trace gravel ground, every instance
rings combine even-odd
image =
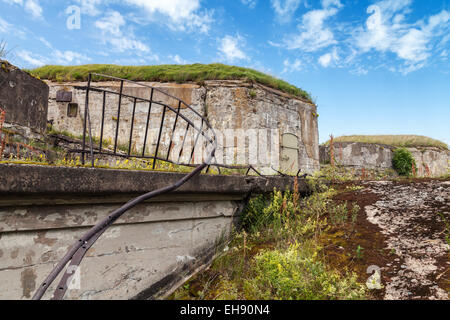
[[[365,183],[366,191],[377,195],[380,199],[372,204],[365,206],[366,217],[368,221],[378,226],[385,237],[388,248],[397,256],[392,263],[387,264],[381,271],[388,274],[391,281],[385,284],[385,299],[392,300],[418,299],[443,300],[449,299],[450,264],[449,255],[450,247],[446,240],[445,220],[437,213],[442,214],[450,223],[450,181],[430,180],[428,181],[400,182],[392,181],[373,181]]]

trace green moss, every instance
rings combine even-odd
[[[95,73],[103,74],[135,81],[146,81],[175,82],[179,83],[188,82],[202,83],[206,80],[246,80],[262,84],[299,97],[311,103],[313,103],[309,93],[282,80],[252,69],[221,64],[165,65],[143,66],[125,66],[99,64],[72,66],[63,66],[49,65],[28,71],[34,75],[44,79],[60,82],[71,81],[86,81],[90,72]],[[93,77],[93,81],[99,81],[106,80],[99,77]]]

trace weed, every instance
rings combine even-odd
[[[194,280],[196,285],[205,284],[199,289],[187,293],[186,288],[180,288],[172,297],[179,299],[188,296],[203,299],[352,299],[361,299],[366,297],[365,286],[357,282],[356,275],[330,269],[320,257],[321,248],[318,241],[320,232],[327,229],[327,213],[331,219],[346,221],[349,215],[355,215],[359,208],[354,206],[353,213],[348,211],[346,202],[337,208],[330,199],[338,193],[333,189],[318,184],[318,192],[302,200],[294,187],[294,192],[274,190],[273,194],[266,196],[258,196],[251,199],[243,212],[242,221],[243,230],[235,234],[232,241],[220,252],[224,252],[213,263],[210,269],[200,276],[200,280]]]
[[[252,299],[270,299],[297,300],[338,299],[362,299],[365,295],[365,290],[364,286],[358,283],[354,274],[346,278],[334,271],[329,271],[323,263],[317,259],[317,252],[308,248],[308,245],[298,243],[290,246],[287,250],[271,250],[255,256],[253,270],[254,276],[244,282],[245,294]]]
[[[356,249],[356,258],[360,260],[363,258],[364,254],[364,248],[359,245],[358,245]]]

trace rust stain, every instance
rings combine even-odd
[[[27,298],[31,298],[31,293],[35,291],[36,286],[36,282],[37,276],[34,270],[30,268],[28,268],[21,272],[21,285],[23,292],[23,297]]]
[[[299,113],[301,121],[301,130],[302,140],[304,144],[309,158],[315,159],[314,154],[315,156],[314,147],[314,142],[313,140],[315,136],[315,132],[317,124],[317,120],[315,118],[312,114],[312,112],[304,109],[300,110],[299,109]]]
[[[19,249],[17,248],[16,248],[15,249],[11,251],[10,256],[12,259],[16,259],[17,258],[19,253]]]
[[[24,259],[24,263],[29,265],[32,264],[32,258],[35,254],[35,252],[30,250],[26,255]]]
[[[234,90],[233,88],[234,102],[236,107],[235,110],[235,124],[234,128],[242,128],[243,121],[242,116],[244,114],[248,114],[250,113],[248,99],[247,89],[245,88],[235,88]]]
[[[55,244],[57,240],[56,238],[46,238],[46,233],[48,232],[38,232],[37,234],[37,238],[33,239],[36,244],[41,244],[49,246],[51,246]]]

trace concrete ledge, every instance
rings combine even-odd
[[[289,177],[259,177],[202,175],[194,178],[176,191],[140,204],[130,210],[113,224],[88,252],[80,268],[80,286],[69,290],[65,299],[154,299],[163,297],[174,290],[180,283],[209,263],[216,252],[216,246],[231,236],[233,229],[238,221],[250,193],[269,193],[275,189],[292,189],[294,179]],[[73,243],[93,225],[105,217],[122,204],[139,195],[171,184],[182,178],[185,174],[158,172],[2,164],[0,168],[0,299],[30,299],[36,288]],[[49,299],[57,284],[56,280],[43,298]],[[307,193],[307,185],[301,180],[300,190]]]
[[[26,165],[0,164],[0,194],[41,194],[50,193],[54,195],[67,194],[106,194],[125,193],[129,194],[144,193],[171,185],[186,175],[181,173],[156,172],[124,170],[61,167]],[[189,181],[179,189],[172,194],[237,194],[244,195],[252,192],[261,193],[272,192],[274,188],[282,190],[288,189],[292,190],[294,178],[288,177],[280,177],[276,176],[270,177],[242,176],[199,175]],[[299,180],[299,187],[301,194],[308,191],[307,184]]]

